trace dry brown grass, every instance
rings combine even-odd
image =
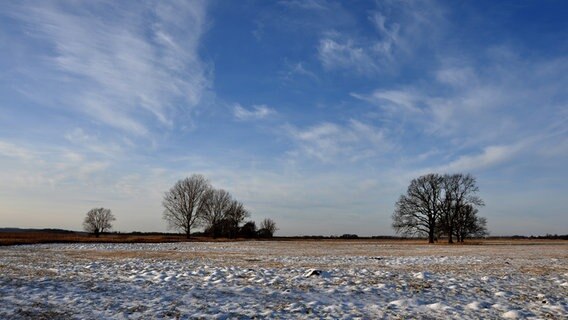
[[[0,245],[36,244],[47,243],[157,243],[172,242],[195,241],[205,241],[204,237],[193,238],[189,240],[181,235],[143,235],[121,234],[104,234],[97,238],[96,236],[80,233],[67,233],[45,232],[10,232],[0,233]]]
[[[183,235],[160,234],[156,235],[132,234],[104,234],[99,237],[83,233],[65,233],[42,231],[31,231],[27,232],[0,232],[0,246],[27,244],[56,243],[155,243],[178,242],[217,242],[240,241],[247,241],[247,239],[214,239],[210,237],[199,236],[188,239]],[[327,238],[321,239],[316,239],[297,237],[278,237],[268,240],[279,241],[289,241],[306,243],[308,245],[312,243],[320,244],[323,243],[331,245],[356,244],[362,245],[369,244],[385,244],[408,245],[413,246],[418,245],[435,246],[460,246],[489,245],[493,246],[530,245],[542,245],[567,244],[568,240],[524,239],[515,239],[501,238],[499,239],[469,240],[464,243],[460,243],[448,244],[443,241],[430,245],[423,239],[371,239],[367,238],[353,239],[331,239]],[[268,239],[254,239],[254,241],[262,241]]]

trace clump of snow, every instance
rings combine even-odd
[[[520,316],[519,312],[514,310],[510,310],[512,311],[508,311],[502,314],[502,317],[508,319],[518,319]]]

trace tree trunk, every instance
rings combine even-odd
[[[429,231],[429,243],[434,243],[434,231],[435,230],[431,229]]]

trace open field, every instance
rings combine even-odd
[[[438,319],[443,318],[467,319],[492,318],[564,319],[568,317],[568,241],[496,241],[478,245],[430,245],[408,242],[365,240],[324,241],[255,241],[221,242],[131,243],[73,243],[8,246],[0,247],[0,319],[99,319],[104,318],[231,319],[280,318],[292,319],[337,318],[349,319],[406,318]]]

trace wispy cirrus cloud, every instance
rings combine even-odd
[[[123,154],[125,148],[123,145],[111,140],[109,141],[101,141],[99,137],[95,135],[88,134],[81,128],[75,128],[64,135],[65,139],[71,143],[76,149],[88,151],[100,156],[111,159]]]
[[[316,73],[310,70],[306,67],[305,63],[301,62],[292,64],[287,62],[286,70],[280,73],[283,79],[287,81],[293,81],[295,77],[305,77],[316,81],[320,81],[320,79]]]
[[[275,110],[265,105],[252,105],[251,109],[247,109],[238,104],[236,104],[233,109],[233,113],[235,118],[240,121],[255,120],[265,119],[266,118],[276,114]]]
[[[419,114],[423,112],[418,106],[418,102],[423,99],[420,93],[414,92],[411,88],[410,90],[400,89],[395,89],[387,90],[379,89],[369,94],[351,93],[351,96],[360,100],[363,100],[376,105],[389,114],[397,114],[404,113]]]
[[[77,186],[89,184],[95,179],[95,175],[103,172],[111,166],[111,162],[103,158],[87,156],[85,153],[71,149],[59,147],[21,146],[16,146],[10,142],[0,141],[0,164],[8,166],[12,168],[11,172],[5,172],[2,176],[0,187],[10,187],[14,189],[23,189],[39,187],[61,187],[62,185],[69,184]]]
[[[35,156],[35,152],[21,147],[9,142],[0,141],[0,155],[2,156],[14,158],[22,160],[30,160]]]
[[[526,146],[520,144],[508,145],[494,145],[484,148],[480,153],[469,155],[462,155],[458,158],[444,165],[434,168],[426,170],[428,172],[448,172],[452,173],[459,172],[474,172],[496,166],[505,163],[510,160],[515,158],[518,154],[524,150]]]
[[[477,67],[475,62],[460,60],[461,67],[442,65],[432,71],[432,81],[412,83],[398,88],[379,88],[369,93],[351,93],[352,97],[367,102],[382,111],[381,116],[391,119],[391,123],[404,121],[423,134],[439,140],[453,141],[457,145],[486,146],[497,141],[509,144],[536,134],[544,128],[555,126],[562,113],[562,106],[568,101],[568,97],[561,88],[562,84],[568,84],[568,79],[565,75],[568,65],[565,59],[539,60],[528,63],[516,60],[508,55],[507,60],[492,59],[482,67]]]
[[[335,123],[325,122],[305,129],[301,129],[291,126],[286,127],[287,135],[298,144],[300,152],[291,153],[297,155],[303,154],[310,158],[314,158],[323,162],[335,162],[339,160],[347,160],[353,162],[372,157],[385,152],[391,150],[392,146],[387,139],[385,131],[381,129],[359,121],[352,119],[345,125],[340,125]]]
[[[376,9],[369,13],[367,21],[374,29],[374,33],[362,35],[355,31],[339,31],[335,29],[328,30],[321,35],[317,50],[319,60],[326,70],[342,70],[358,74],[370,76],[380,73],[387,73],[394,69],[408,57],[414,54],[413,49],[424,42],[424,37],[431,41],[443,20],[440,10],[434,3],[418,2],[386,2],[377,5]]]
[[[350,69],[362,74],[374,73],[379,70],[379,66],[373,55],[366,48],[350,39],[342,39],[337,36],[327,37],[320,40],[318,48],[318,56],[324,68],[332,70],[335,69]]]
[[[211,86],[207,66],[200,58],[198,52],[199,40],[205,29],[205,4],[200,1],[191,2],[177,1],[168,2],[150,1],[144,7],[126,3],[111,3],[105,2],[91,3],[23,2],[9,5],[11,17],[25,23],[27,36],[36,41],[36,45],[46,44],[53,50],[37,50],[35,56],[29,58],[40,62],[35,67],[34,74],[42,73],[53,81],[59,83],[61,89],[56,92],[44,92],[39,88],[41,95],[56,96],[55,101],[69,110],[80,113],[105,125],[136,135],[144,135],[148,133],[150,121],[157,121],[161,126],[171,128],[174,124],[175,114],[183,113],[188,114],[199,104],[204,92]]]

